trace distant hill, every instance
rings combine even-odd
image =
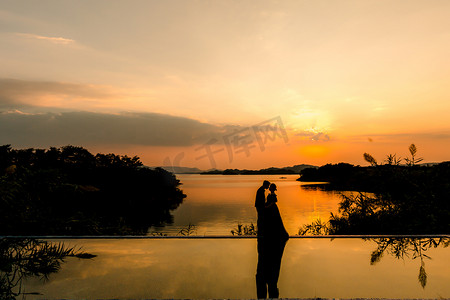
[[[299,174],[301,170],[308,168],[319,168],[316,166],[304,164],[299,165],[295,165],[290,167],[285,167],[279,168],[273,167],[262,169],[256,170],[252,170],[242,169],[244,170],[236,169],[216,170],[206,171],[200,174],[217,175],[259,175],[282,174]]]
[[[240,169],[228,169],[224,170],[216,169],[202,170],[198,168],[194,167],[168,166],[161,166],[159,167],[165,170],[177,174],[197,174],[220,175],[236,175],[240,174],[245,175],[271,174],[299,174],[303,169],[310,168],[319,168],[316,166],[305,164],[300,164],[298,165],[278,168],[274,167],[256,170]],[[157,167],[149,167],[153,169]]]
[[[189,167],[171,166],[161,166],[160,168],[164,169],[164,170],[177,174],[198,174],[205,171],[194,167]]]
[[[300,173],[301,170],[308,168],[318,168],[318,166],[311,165],[305,164],[301,164],[299,165],[295,165],[291,167],[285,167],[285,169],[290,169],[294,171],[296,173]]]

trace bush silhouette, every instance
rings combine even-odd
[[[160,168],[152,169],[143,166],[138,157],[121,156],[113,154],[98,154],[94,156],[84,148],[71,145],[59,148],[14,150],[8,145],[0,146],[0,234],[26,235],[37,234],[146,234],[150,226],[173,222],[170,212],[181,204],[185,196],[179,188],[181,183],[174,175]]]

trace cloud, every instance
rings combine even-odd
[[[67,45],[75,43],[75,40],[61,37],[50,37],[33,34],[23,33],[16,33],[17,36],[33,39],[41,40],[50,42],[54,44]]]
[[[57,98],[63,101],[76,98],[77,99],[99,99],[97,100],[112,98],[118,95],[111,89],[101,86],[81,84],[66,83],[62,82],[38,81],[31,81],[12,79],[4,79],[0,79],[0,108],[8,108],[12,109],[17,108],[21,108],[27,106],[38,106],[41,104],[41,100],[44,100],[50,97]]]
[[[318,141],[330,141],[330,137],[327,133],[318,131],[309,131],[305,130],[294,135],[300,137],[305,138],[309,140]]]
[[[17,110],[0,112],[0,144],[11,144],[15,147],[45,147],[72,144],[80,145],[119,144],[143,145],[148,146],[188,146],[206,142],[213,136],[223,132],[224,127],[214,125],[187,118],[154,113],[129,113],[111,114],[88,112],[43,113],[25,114]]]
[[[450,140],[450,131],[446,130],[438,130],[434,131],[428,131],[412,132],[390,133],[381,133],[383,134],[371,133],[358,135],[354,135],[347,138],[356,141],[382,142],[382,143],[400,141],[398,142],[408,141],[412,143],[418,140],[424,141],[427,140],[433,140],[437,141],[446,140]]]
[[[221,144],[238,140],[242,143],[255,139],[255,125],[259,128],[265,141],[277,137],[288,139],[284,130],[280,117],[272,118],[261,123],[245,126],[227,123],[218,125],[199,121],[191,118],[182,117],[159,113],[124,113],[117,104],[126,104],[129,108],[135,103],[133,95],[126,91],[119,90],[106,86],[40,81],[32,81],[0,78],[0,144],[11,144],[15,147],[41,147],[56,146],[68,144],[91,145],[115,145],[170,146],[180,146],[203,145],[207,144],[213,139]]]

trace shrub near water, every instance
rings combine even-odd
[[[67,146],[60,148],[15,150],[8,145],[0,147],[0,234],[24,235],[37,234],[41,235],[52,234],[146,234],[150,226],[173,222],[170,212],[181,204],[185,196],[179,188],[180,183],[173,174],[159,168],[153,169],[143,167],[138,157],[121,156],[113,154],[101,154],[93,155],[83,147]]]
[[[238,223],[236,227],[237,228],[232,229],[231,232],[232,235],[241,236],[253,236],[257,235],[257,228],[253,225],[255,224],[251,223],[248,225],[244,225],[240,223]]]
[[[411,156],[405,159],[407,165],[400,165],[398,158],[394,155],[387,155],[387,164],[381,165],[370,155],[366,153],[364,157],[373,166],[369,167],[354,166],[347,164],[327,165],[316,170],[310,170],[300,173],[307,176],[302,176],[300,180],[328,181],[333,189],[359,191],[356,195],[344,196],[339,206],[340,215],[331,215],[328,222],[323,223],[328,234],[448,234],[450,230],[450,161],[430,166],[421,166],[416,163],[422,159],[416,157],[417,149],[413,144],[409,149]],[[314,234],[313,229],[317,232],[322,232],[315,226],[304,227],[299,232],[305,234]]]

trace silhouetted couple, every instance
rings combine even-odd
[[[279,293],[277,285],[281,264],[281,261],[285,245],[289,236],[283,224],[277,204],[277,196],[275,192],[277,189],[276,185],[266,180],[258,190],[256,196],[255,206],[258,214],[257,225],[258,260],[256,276],[257,295],[258,299],[266,298],[268,293],[269,298],[279,298]],[[265,192],[266,188],[270,191],[266,202]]]

